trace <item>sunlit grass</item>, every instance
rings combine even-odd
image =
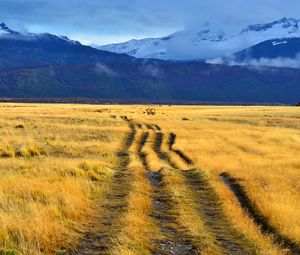
[[[2,104],[0,110],[0,248],[1,252],[8,252],[20,254],[53,254],[59,251],[76,245],[85,229],[87,224],[97,212],[95,206],[95,200],[100,201],[107,191],[109,181],[113,174],[113,169],[116,151],[127,127],[125,123],[111,119],[109,115],[101,116],[95,113],[94,107],[87,107],[52,105],[22,105]]]
[[[23,254],[54,254],[58,251],[73,247],[78,243],[89,222],[99,212],[95,205],[99,205],[109,190],[116,163],[116,154],[128,129],[127,124],[118,116],[127,116],[136,122],[158,124],[166,137],[162,145],[162,151],[168,151],[167,137],[170,132],[178,134],[174,147],[183,151],[195,161],[195,165],[205,172],[220,198],[225,214],[236,229],[254,242],[261,254],[279,255],[285,252],[271,242],[271,237],[262,234],[252,220],[244,213],[236,199],[219,177],[222,172],[227,172],[238,180],[256,206],[281,233],[300,243],[300,161],[299,157],[300,145],[300,113],[298,108],[288,107],[277,107],[177,106],[154,106],[156,115],[148,115],[144,113],[148,106],[113,106],[0,104],[0,249]],[[144,175],[144,169],[135,154],[142,131],[140,131],[130,151],[131,159],[129,170],[133,173],[132,188],[128,200],[128,209],[122,216],[123,231],[114,242],[114,254],[138,254],[152,248],[149,244],[149,235],[159,238],[158,229],[152,221],[148,214],[151,207],[151,190],[148,182]],[[152,144],[154,137],[154,131],[150,131],[149,139],[143,150],[147,155],[150,171],[157,171],[165,167],[167,185],[177,202],[177,208],[182,225],[203,244],[202,251],[208,254],[215,249],[212,238],[205,230],[193,203],[189,198],[190,194],[181,177],[169,168],[167,162],[162,162],[153,151]],[[190,168],[175,153],[170,152],[173,161],[182,169]],[[185,210],[189,210],[189,215],[185,214]]]
[[[251,199],[263,215],[267,217],[270,223],[277,228],[279,232],[300,243],[299,221],[300,195],[299,191],[300,163],[299,159],[300,143],[300,113],[298,108],[292,107],[229,107],[225,106],[197,107],[183,107],[170,106],[156,107],[156,116],[142,116],[143,109],[142,105],[131,117],[138,121],[157,124],[163,128],[164,133],[175,132],[178,138],[174,147],[185,151],[195,162],[195,164],[207,173],[220,198],[223,202],[224,211],[236,227],[259,246],[262,253],[275,254],[281,254],[285,252],[269,242],[271,237],[261,234],[259,230],[241,209],[234,197],[218,176],[223,172],[227,172],[239,180],[246,190]],[[173,160],[177,159],[173,155]]]

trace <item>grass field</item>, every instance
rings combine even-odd
[[[22,104],[0,104],[0,254],[118,254],[122,255],[137,254],[259,254],[263,255],[300,254],[300,109],[295,107],[183,106],[121,106]]]

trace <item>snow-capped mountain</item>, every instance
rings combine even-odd
[[[4,23],[0,23],[0,40],[6,39],[23,40],[33,40],[52,41],[63,41],[72,44],[81,44],[77,41],[74,41],[65,36],[58,36],[48,33],[22,33],[15,31],[11,29]]]
[[[58,36],[47,33],[20,33],[12,30],[3,23],[0,26],[0,70],[5,70],[13,68],[42,66],[49,65],[58,65],[87,64],[93,65],[97,64],[118,63],[129,62],[135,59],[127,55],[122,55],[99,50],[88,46],[83,45],[64,36]]]
[[[17,32],[12,30],[8,27],[7,27],[5,23],[0,23],[0,37],[11,35],[21,35]]]
[[[117,53],[124,53],[139,58],[155,58],[169,60],[174,60],[203,59],[228,56],[235,53],[267,40],[276,39],[300,37],[300,20],[289,18],[282,18],[282,19],[269,23],[251,25],[236,33],[225,34],[224,32],[205,27],[199,30],[183,30],[162,38],[154,38],[138,40],[133,40],[123,43],[100,46],[99,49]]]
[[[281,39],[274,39],[265,41],[255,45],[251,47],[234,54],[236,60],[241,62],[249,59],[253,60],[254,59],[258,60],[263,58],[267,59],[286,58],[294,59],[298,57],[300,52],[300,38],[283,38]]]
[[[300,38],[282,38],[280,39],[275,39],[264,41],[227,57],[215,58],[207,59],[205,63],[214,64],[225,64],[231,66],[236,66],[240,65],[245,66],[264,66],[279,67],[300,68]]]

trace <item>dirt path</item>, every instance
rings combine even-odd
[[[130,162],[129,150],[133,144],[137,155],[142,164],[145,171],[145,176],[148,180],[151,187],[152,210],[149,214],[154,220],[163,237],[158,240],[149,239],[156,248],[148,254],[161,255],[198,255],[196,237],[191,235],[180,223],[177,207],[180,200],[175,199],[169,185],[167,172],[176,169],[188,194],[188,198],[195,207],[196,220],[203,222],[207,230],[213,238],[214,244],[222,254],[233,255],[248,255],[255,254],[254,248],[241,233],[235,230],[230,221],[225,215],[221,204],[216,193],[203,172],[195,168],[193,160],[182,151],[174,147],[176,140],[176,133],[171,133],[167,138],[159,126],[150,124],[135,123],[126,117],[122,117],[129,125],[130,131],[124,140],[122,148],[117,153],[118,160],[110,191],[105,200],[98,218],[90,228],[90,232],[86,233],[80,244],[75,251],[66,253],[74,255],[111,254],[113,242],[122,231],[121,217],[128,210],[128,198],[131,188],[133,174],[128,169]],[[232,178],[224,172],[221,177],[237,198],[242,208],[253,218],[255,223],[261,226],[262,232],[274,235],[274,242],[290,249],[293,254],[300,254],[298,246],[288,238],[282,236],[273,228],[267,222],[256,210],[242,187]],[[160,160],[168,164],[171,168],[151,169],[149,162],[152,152],[156,154]],[[150,134],[154,134],[154,139],[151,143],[151,151],[149,156],[144,148],[149,140]],[[190,170],[179,169],[180,162],[173,160],[173,156],[184,163]],[[162,148],[164,139],[168,139],[168,147],[165,152]],[[140,139],[136,139],[137,131],[141,134]]]
[[[191,170],[187,171],[181,171],[181,173],[184,177],[187,185],[192,192],[194,201],[198,206],[199,215],[200,215],[207,228],[215,237],[217,244],[225,254],[239,254],[243,255],[250,254],[255,254],[246,240],[236,231],[232,228],[231,224],[223,213],[220,203],[213,189],[200,170]],[[171,167],[176,168],[176,165],[172,161],[170,154],[161,150],[161,146],[163,141],[163,133],[157,133],[155,138],[154,147],[153,147],[159,158],[169,163]],[[183,161],[189,165],[193,164],[192,160],[190,159],[181,151],[172,149],[177,136],[172,132],[169,138],[169,150],[175,152],[181,157]]]
[[[259,211],[254,205],[248,196],[244,188],[239,184],[237,180],[233,178],[227,173],[223,173],[220,175],[224,182],[230,189],[233,193],[246,213],[251,217],[261,230],[263,233],[268,234],[273,236],[273,242],[290,250],[294,254],[300,254],[300,247],[293,241],[287,237],[284,236],[279,233],[278,230],[269,224],[268,221]]]
[[[221,205],[214,191],[204,175],[198,170],[191,170],[187,171],[183,171],[182,174],[184,175],[186,182],[189,187],[193,192],[194,196],[194,200],[198,205],[199,214],[201,215],[206,226],[209,231],[214,235],[218,245],[225,254],[239,254],[243,255],[250,254],[255,254],[250,245],[243,236],[233,229],[232,224],[228,221],[226,217],[223,213]]]
[[[147,153],[143,152],[143,148],[146,143],[149,136],[148,132],[143,134],[139,143],[137,154],[138,154],[140,159],[144,166],[148,178],[152,188],[153,196],[152,195],[153,207],[151,213],[151,217],[153,217],[157,223],[160,229],[164,236],[163,240],[152,240],[156,244],[156,248],[153,254],[168,255],[194,255],[198,254],[195,247],[193,246],[189,236],[182,231],[182,228],[178,223],[176,219],[177,217],[173,202],[171,196],[164,183],[164,177],[162,171],[152,172],[148,164],[148,159]]]
[[[123,143],[123,148],[117,152],[117,156],[118,160],[115,174],[112,181],[112,186],[110,192],[107,196],[105,203],[103,204],[99,218],[97,218],[95,223],[90,227],[90,231],[86,233],[76,250],[69,252],[66,254],[75,255],[110,254],[110,250],[112,245],[112,240],[117,236],[121,229],[120,218],[121,216],[127,208],[127,200],[130,190],[131,175],[127,168],[130,161],[128,151],[135,139],[136,131],[134,124],[128,121],[130,128],[130,132],[125,139]]]
[[[290,250],[292,254],[300,254],[300,247],[292,240],[287,237],[280,234],[277,229],[270,225],[267,220],[255,207],[246,193],[243,187],[236,180],[226,173],[222,173],[220,176],[224,182],[234,194],[244,211],[246,211],[256,224],[258,228],[260,228],[263,233],[273,236],[273,242],[278,245]],[[177,154],[183,161],[189,165],[193,165],[193,161],[181,151],[173,148],[176,141],[176,134],[170,132],[169,141],[169,150]],[[184,174],[188,183],[195,188],[199,187],[202,178],[199,174],[194,171],[189,171]],[[204,197],[207,197],[207,194],[203,194]]]

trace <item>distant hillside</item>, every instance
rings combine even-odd
[[[209,101],[230,103],[234,102],[257,103],[274,103],[295,104],[299,101],[300,89],[300,70],[296,69],[280,68],[250,69],[246,67],[229,67],[218,65],[212,65],[196,63],[173,63],[149,61],[142,64],[138,62],[106,65],[69,65],[19,69],[0,72],[0,97],[23,98],[72,98],[81,97],[122,100],[139,100],[147,102],[158,100],[165,101]]]
[[[110,53],[110,52],[101,51],[91,47],[82,45],[79,42],[73,41],[66,37],[61,37],[47,33],[39,34],[21,34],[10,29],[3,23],[0,26],[0,69],[9,69],[21,67],[32,67],[46,65],[84,64],[105,63],[116,63],[129,62],[134,60],[134,58],[126,55]]]
[[[300,89],[300,70],[284,68],[280,69],[259,67],[229,67],[221,65],[212,65],[195,62],[172,62],[150,59],[137,59],[128,55],[106,52],[82,45],[65,37],[61,37],[50,34],[21,34],[10,29],[4,24],[0,24],[0,98],[94,98],[104,100],[153,102],[154,101],[167,102],[171,101],[182,102],[209,102],[232,103],[236,102],[253,103],[282,103],[295,105],[299,101]],[[253,28],[243,33],[252,33]],[[282,26],[282,22],[277,26]]]

